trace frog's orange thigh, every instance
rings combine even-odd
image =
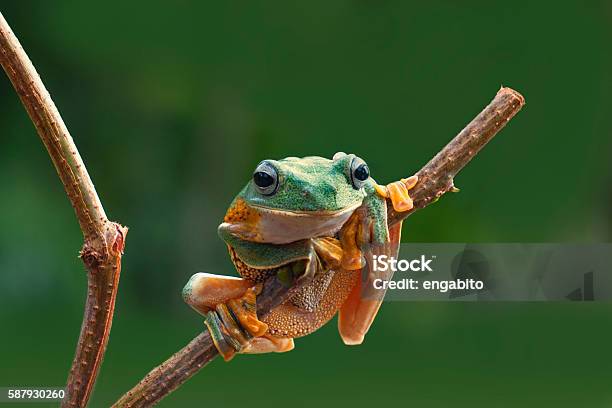
[[[190,279],[183,290],[183,297],[186,303],[198,311],[203,314],[214,308],[217,304],[227,302],[229,299],[240,298],[253,283],[243,279],[229,276],[217,275],[205,273],[196,273]]]

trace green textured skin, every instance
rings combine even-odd
[[[375,182],[370,178],[364,187],[364,189],[367,195],[363,202],[362,207],[366,212],[366,218],[367,222],[372,222],[372,235],[371,239],[373,243],[385,243],[389,241],[389,234],[387,222],[387,208],[386,199],[378,195],[374,187]]]
[[[243,199],[247,204],[280,210],[307,212],[316,212],[337,211],[360,203],[362,205],[355,211],[363,211],[365,216],[364,222],[372,226],[372,234],[370,238],[373,243],[386,243],[389,239],[387,219],[386,201],[375,192],[375,181],[371,178],[366,181],[363,188],[358,190],[353,187],[349,174],[351,162],[356,155],[348,154],[334,160],[313,156],[302,158],[291,157],[276,161],[269,160],[279,172],[279,189],[273,196],[263,196],[256,188],[251,180],[237,196],[234,200]],[[268,268],[307,258],[312,249],[310,242],[306,240],[280,245],[250,242],[236,237],[223,228],[219,228],[218,232],[220,237],[235,250],[239,258],[248,265],[258,268]]]
[[[291,157],[280,160],[268,160],[277,169],[279,177],[279,190],[273,195],[267,196],[261,195],[251,180],[236,198],[243,198],[247,204],[289,211],[337,211],[360,203],[365,197],[365,191],[354,189],[351,183],[349,172],[349,168],[354,155],[346,155],[336,160],[332,160],[321,157],[313,156],[302,158]]]

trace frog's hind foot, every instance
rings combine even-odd
[[[261,283],[253,286],[252,282],[238,278],[226,276],[198,273],[191,278],[183,290],[183,297],[188,304],[205,316],[205,324],[217,349],[226,361],[231,360],[236,353],[252,353],[283,352],[293,349],[293,339],[280,339],[269,336],[267,324],[260,321],[257,316],[256,298],[262,288]]]
[[[262,285],[258,284],[248,289],[241,298],[234,299],[230,299],[226,302],[217,304],[214,309],[209,311],[206,315],[205,322],[215,346],[226,361],[228,361],[234,356],[236,352],[244,352],[252,347],[251,344],[255,339],[265,335],[268,330],[268,326],[257,318],[256,309],[256,297],[261,291]]]

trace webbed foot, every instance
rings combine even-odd
[[[224,360],[228,361],[234,356],[236,352],[241,352],[246,348],[253,339],[263,336],[268,331],[268,326],[257,318],[256,309],[256,296],[260,293],[262,285],[259,284],[252,287],[248,288],[242,297],[235,299],[230,299],[226,302],[217,304],[214,310],[210,310],[206,315],[205,319],[205,323],[211,335],[213,341],[220,354],[223,356]]]
[[[376,192],[382,197],[391,199],[394,210],[398,212],[403,212],[411,210],[413,207],[413,201],[408,192],[411,189],[415,186],[418,181],[418,177],[414,175],[389,184],[385,186],[375,184]]]
[[[261,292],[262,285],[258,284],[254,286],[248,280],[232,277],[199,273],[192,276],[183,291],[183,297],[188,304],[205,316],[205,324],[217,349],[225,361],[229,361],[237,353],[249,353],[282,352],[291,350],[293,346],[293,339],[277,339],[268,335],[268,325],[257,318],[256,296]]]

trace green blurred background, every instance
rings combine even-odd
[[[215,229],[229,204],[260,159],[353,152],[366,159],[376,180],[386,182],[414,173],[488,103],[502,84],[521,91],[528,105],[455,181],[462,191],[411,217],[404,225],[404,240],[420,242],[608,242],[612,236],[611,135],[612,3],[601,1],[572,2],[410,1],[206,2],[109,1],[102,3],[3,0],[0,7],[35,64],[74,137],[110,218],[130,227],[112,334],[90,407],[107,407],[151,369],[202,331],[202,319],[181,302],[180,289],[194,272],[235,273]],[[216,360],[159,405],[163,407],[378,406],[394,404],[425,407],[466,406],[475,407],[612,406],[612,305],[605,303],[580,304],[477,304],[389,303],[383,308],[365,343],[359,347],[342,346],[334,322],[296,344],[296,350],[284,355],[242,356],[229,364]],[[62,386],[66,380],[81,322],[86,276],[76,255],[83,241],[71,207],[47,155],[12,87],[3,73],[0,88],[0,385]]]

